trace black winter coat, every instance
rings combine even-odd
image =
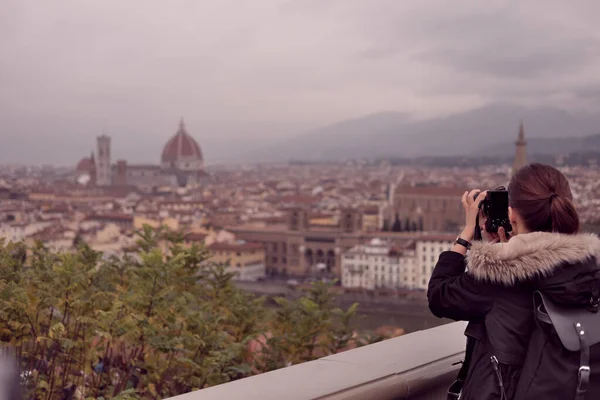
[[[470,344],[470,364],[460,400],[484,400],[501,399],[500,378],[504,387],[507,400],[515,399],[522,400],[571,400],[575,391],[576,377],[558,377],[554,371],[543,371],[544,366],[538,366],[535,372],[522,373],[524,362],[531,347],[532,333],[536,326],[533,303],[533,292],[538,289],[559,304],[574,306],[588,305],[591,294],[600,291],[600,277],[599,268],[596,261],[600,252],[600,239],[593,234],[566,235],[554,233],[537,232],[515,236],[506,243],[474,243],[466,257],[456,252],[448,251],[441,254],[431,277],[428,290],[429,307],[435,316],[469,321],[465,334]],[[586,399],[600,399],[600,377],[593,374]],[[493,366],[492,355],[498,360],[497,370]],[[592,351],[592,364],[597,356]],[[600,366],[600,357],[595,362]]]

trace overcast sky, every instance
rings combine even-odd
[[[338,121],[384,111],[406,111],[423,118],[462,111],[499,101],[528,105],[547,105],[578,110],[593,109],[600,104],[600,31],[597,27],[600,5],[598,0],[579,1],[549,0],[532,1],[333,0],[4,0],[0,1],[0,134],[3,142],[0,161],[74,162],[93,148],[95,136],[103,131],[113,137],[113,154],[135,161],[158,161],[162,144],[175,132],[179,118],[184,115],[190,132],[213,157],[227,145],[248,147]]]

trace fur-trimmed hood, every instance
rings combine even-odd
[[[600,259],[600,238],[592,234],[580,234],[572,235],[542,232],[535,232],[513,236],[507,243],[496,243],[474,242],[466,259],[468,273],[478,279],[511,286],[518,281],[526,281],[538,277],[544,277],[553,273],[557,267],[582,263],[594,259]]]

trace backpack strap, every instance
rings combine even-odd
[[[458,400],[461,396],[461,392],[467,377],[470,364],[474,348],[475,343],[475,339],[471,337],[467,337],[467,342],[464,360],[458,363],[463,363],[459,371],[456,379],[453,383],[448,390],[447,397],[448,400]]]
[[[578,382],[576,392],[575,400],[583,400],[589,383],[590,375],[590,347],[587,342],[586,333],[584,327],[581,323],[577,322],[574,326],[578,334],[580,343],[580,366],[578,372]]]
[[[537,306],[535,311],[536,319],[539,321],[552,325],[552,322],[548,314],[542,310],[542,304],[541,304]]]
[[[600,315],[590,309],[572,308],[565,308],[553,303],[540,292],[536,292],[534,299],[536,319],[540,322],[552,325],[563,345],[568,351],[580,351],[580,365],[578,371],[578,379],[575,397],[575,400],[583,400],[589,384],[591,370],[590,365],[590,346],[600,343]],[[568,330],[569,325],[572,327]]]

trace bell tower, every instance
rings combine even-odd
[[[109,136],[103,135],[97,137],[97,146],[96,169],[96,181],[98,186],[110,186],[112,182],[111,165],[111,151],[110,144],[111,140]]]
[[[512,172],[513,174],[521,168],[527,164],[527,141],[525,140],[523,123],[521,121],[518,137],[515,143],[515,155]]]

